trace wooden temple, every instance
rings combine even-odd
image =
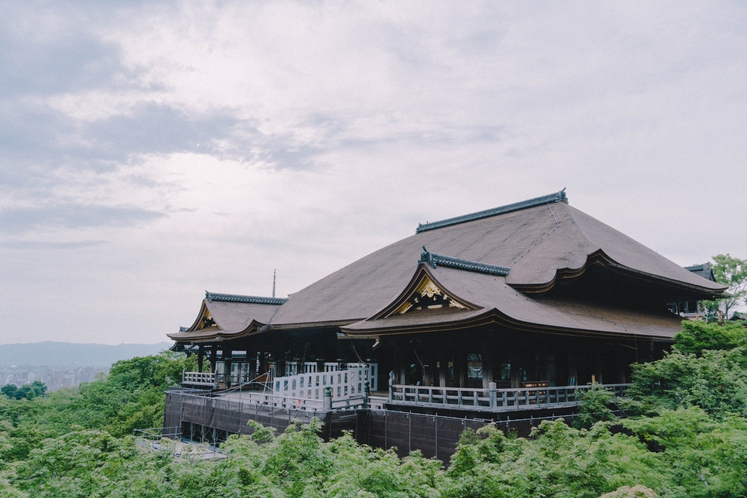
[[[667,304],[715,298],[726,288],[678,265],[609,226],[570,206],[564,190],[553,194],[476,213],[418,226],[415,234],[368,255],[284,299],[207,293],[194,324],[168,336],[175,341],[175,349],[198,354],[201,372],[185,372],[184,386],[208,386],[219,390],[260,381],[272,387],[272,379],[364,367],[372,390],[393,392],[394,386],[411,386],[416,393],[413,404],[433,396],[433,388],[481,389],[547,389],[596,383],[619,384],[630,381],[630,364],[658,358],[680,329],[681,317],[671,312]],[[406,393],[398,399],[407,404]]]

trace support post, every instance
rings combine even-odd
[[[332,389],[330,386],[326,386],[324,391],[323,408],[326,410],[331,410],[332,408]]]
[[[494,382],[489,382],[489,386],[490,407],[495,408],[496,406],[497,394],[497,384]]]

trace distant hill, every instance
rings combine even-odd
[[[38,343],[4,344],[0,346],[0,366],[19,365],[81,366],[108,366],[116,361],[139,356],[144,356],[156,354],[172,346],[172,343],[165,342],[154,344],[122,344],[118,345],[84,344],[46,341]]]

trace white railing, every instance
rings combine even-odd
[[[215,385],[216,379],[216,374],[208,372],[191,372],[183,371],[182,384],[195,385],[199,385],[210,386]]]
[[[214,398],[208,399],[227,399],[236,404],[231,407],[236,411],[240,411],[249,407],[254,407],[258,406],[315,412],[319,411],[340,410],[360,407],[365,405],[365,397],[363,394],[344,397],[338,399],[326,398],[314,399],[302,398],[264,393],[247,391],[240,393],[235,392],[223,394],[219,394]]]
[[[378,391],[378,364],[374,363],[346,363],[346,370],[357,369],[364,370],[365,381],[369,382],[371,391]],[[302,374],[315,373],[319,372],[319,364],[316,362],[287,362],[285,368],[286,377],[294,376]],[[325,362],[323,365],[323,372],[333,372],[342,371],[339,362]]]
[[[330,387],[332,400],[359,395],[363,395],[365,380],[364,369],[354,368],[344,370],[325,372],[318,372],[275,378],[272,384],[273,394],[294,399],[303,399],[322,400],[325,395],[325,389]]]
[[[594,386],[529,387],[514,389],[497,389],[492,382],[489,389],[477,389],[400,385],[390,385],[389,403],[403,405],[414,405],[432,407],[444,407],[484,411],[511,411],[515,410],[575,406],[579,404],[580,400],[579,394],[587,391]],[[602,386],[613,391],[616,396],[622,396],[631,384],[610,384]]]
[[[369,383],[370,391],[378,391],[378,363],[350,363],[346,365],[347,369],[341,371],[339,363],[328,362],[324,364],[324,372],[317,372],[318,364],[314,362],[288,362],[286,366],[287,375],[283,377],[276,377],[271,385],[275,393],[300,392],[305,389],[306,393],[302,398],[311,399],[320,399],[324,392],[317,394],[316,387],[334,386],[333,393],[333,398],[348,395],[341,393],[362,394],[365,381]],[[212,386],[225,382],[226,374],[220,374],[204,372],[191,372],[183,371],[182,385]],[[347,376],[348,372],[354,372],[355,380]],[[350,384],[350,388],[346,390],[344,384]],[[299,366],[303,373],[298,375]],[[312,393],[307,392],[313,387]]]

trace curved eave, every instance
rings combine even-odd
[[[684,290],[694,294],[703,299],[715,298],[721,295],[728,287],[705,280],[709,285],[700,286],[686,282],[680,281],[643,271],[623,265],[613,260],[602,249],[588,255],[584,265],[578,268],[561,268],[556,271],[554,277],[549,282],[528,284],[510,283],[511,287],[525,294],[543,294],[551,290],[560,280],[571,280],[581,277],[590,266],[598,265],[627,276],[661,284],[673,289]]]
[[[618,338],[622,336],[647,338],[659,341],[671,341],[674,336],[681,328],[673,323],[671,328],[665,331],[658,327],[654,330],[609,330],[567,327],[528,322],[515,319],[496,309],[489,309],[476,312],[460,311],[461,317],[455,316],[450,321],[438,320],[430,323],[407,324],[396,317],[374,321],[362,321],[347,327],[341,327],[342,332],[351,337],[367,337],[393,335],[430,333],[455,331],[493,324],[517,331],[581,337],[613,337]]]
[[[182,332],[166,334],[168,337],[177,342],[198,344],[201,343],[224,342],[237,339],[261,334],[266,331],[262,324],[253,320],[248,327],[238,332],[229,332],[224,330],[217,326],[213,326],[197,330],[189,330]]]
[[[270,323],[266,329],[274,331],[293,330],[309,329],[330,328],[338,328],[363,320],[363,318],[356,318],[352,319],[332,321],[309,322],[287,323]]]

